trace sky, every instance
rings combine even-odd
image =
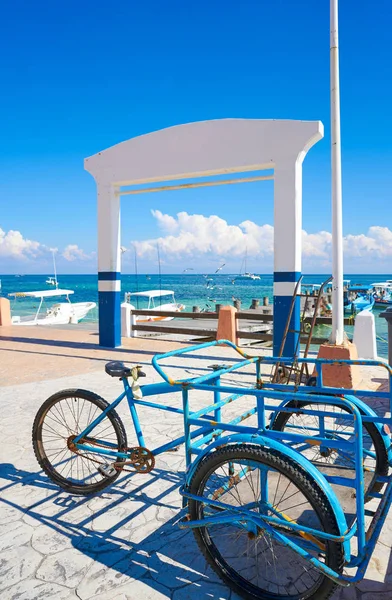
[[[0,84],[0,273],[51,273],[51,249],[55,249],[59,273],[96,273],[96,189],[94,180],[83,168],[84,158],[122,141],[144,133],[187,122],[230,117],[322,120],[326,137],[309,151],[303,166],[303,272],[331,272],[329,48],[329,0],[241,0],[200,0],[196,2],[149,0],[142,2],[95,0],[56,2],[49,0],[3,2],[0,24]],[[340,47],[345,273],[392,273],[392,115],[392,53],[390,42],[392,7],[390,0],[345,0],[340,2]],[[157,272],[156,246],[159,242],[163,272],[180,272],[187,267],[207,271],[225,261],[227,272],[238,272],[247,247],[249,270],[266,274],[273,269],[273,182],[257,183],[124,197],[122,203],[123,271],[132,273],[136,248],[140,272]]]

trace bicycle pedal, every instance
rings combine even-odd
[[[111,477],[117,473],[117,469],[115,468],[113,464],[105,464],[103,465],[99,465],[98,467],[98,471],[103,475],[108,478]]]

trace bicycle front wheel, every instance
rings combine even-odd
[[[220,577],[239,595],[250,600],[327,600],[332,594],[337,585],[294,550],[278,541],[266,528],[248,525],[245,517],[235,519],[236,514],[227,509],[228,504],[258,513],[283,519],[288,526],[272,525],[279,531],[336,572],[341,574],[343,567],[342,544],[323,540],[312,535],[290,529],[290,522],[335,535],[339,535],[334,512],[325,494],[307,473],[283,454],[256,446],[242,444],[225,447],[210,454],[202,460],[190,484],[190,492],[201,499],[189,501],[190,520],[201,520],[226,513],[233,518],[231,523],[209,524],[193,530],[197,542],[207,561]],[[221,502],[226,508],[213,506],[203,502],[203,498]],[[262,494],[262,479],[267,481],[267,493]]]
[[[77,450],[73,444],[73,438],[86,429],[109,405],[103,398],[89,391],[77,389],[69,389],[57,393],[46,400],[37,413],[33,426],[32,437],[34,451],[39,464],[50,479],[66,491],[74,494],[87,495],[100,491],[115,481],[121,472],[125,459],[116,456],[107,458],[96,453]],[[122,423],[115,410],[110,410],[90,433],[86,444],[122,452],[127,446],[126,434]],[[111,462],[116,462],[115,472],[108,475],[100,469]]]

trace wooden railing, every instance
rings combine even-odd
[[[213,329],[201,328],[193,328],[165,325],[160,320],[150,324],[138,323],[132,326],[132,330],[139,332],[151,332],[184,335],[188,335],[194,337],[211,337],[212,339],[216,339],[217,326]],[[177,319],[191,319],[198,320],[205,319],[217,321],[219,316],[217,312],[211,313],[213,312],[180,312],[152,310],[133,310],[132,314],[136,316],[142,316],[147,318],[156,316],[157,317],[173,317]]]
[[[259,332],[242,331],[237,328],[237,335],[239,339],[247,339],[265,341],[273,341],[273,333]],[[273,315],[260,314],[260,313],[251,314],[251,310],[246,312],[237,312],[236,317],[237,320],[246,320],[259,321],[264,323],[273,322]],[[331,324],[331,317],[317,317],[316,322],[317,325],[327,324]],[[322,337],[318,337],[312,336],[312,344],[319,345],[326,342],[328,338]],[[303,323],[311,323],[313,318],[307,317],[303,319]],[[307,342],[307,336],[301,336],[300,340],[302,344]],[[345,324],[348,325],[352,324],[351,319],[345,319]]]
[[[172,322],[156,321],[149,323],[137,323],[131,327],[135,332],[156,333],[164,333],[178,335],[216,339],[217,325],[213,328],[189,327],[184,327],[172,324],[165,324]],[[141,316],[146,318],[153,317],[174,317],[175,319],[206,320],[217,321],[219,317],[219,312],[180,312],[153,310],[139,310],[135,309],[131,313],[136,316]],[[271,323],[271,329],[273,322],[273,314],[264,314],[255,310],[249,310],[236,312],[236,317],[237,321],[250,321],[264,323]],[[237,334],[239,339],[245,339],[268,342],[273,340],[273,334],[261,331],[248,331],[239,329],[238,323]],[[327,317],[318,317],[315,324],[331,324],[331,318]],[[312,337],[312,344],[321,344],[325,342],[327,338],[316,337]],[[312,318],[308,317],[304,319],[304,323],[311,323]],[[307,340],[307,336],[301,336],[301,342],[305,343]],[[349,319],[345,319],[345,324],[349,325],[353,323]]]

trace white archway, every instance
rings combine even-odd
[[[85,159],[85,169],[96,179],[98,199],[98,275],[99,297],[99,338],[101,346],[114,347],[121,344],[120,284],[121,266],[120,237],[120,196],[126,193],[121,187],[154,182],[163,182],[224,174],[274,169],[274,351],[278,349],[295,284],[301,273],[302,199],[302,162],[309,149],[323,137],[323,124],[319,121],[271,120],[247,119],[223,119],[185,124],[147,134],[125,141]],[[296,335],[292,334],[287,339],[285,354],[292,355],[296,346]],[[294,310],[291,329],[299,329],[299,303]]]

